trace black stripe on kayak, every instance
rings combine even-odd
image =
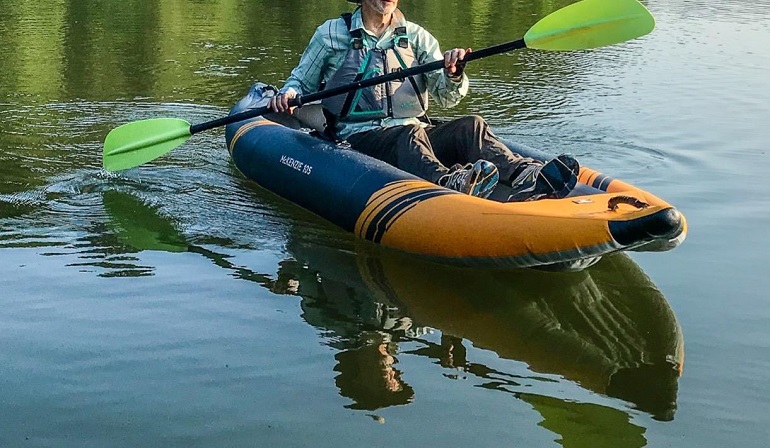
[[[458,193],[449,189],[433,189],[412,191],[399,196],[390,203],[374,216],[367,228],[364,237],[368,240],[379,243],[389,227],[402,215],[410,208],[415,206],[425,200],[449,194],[456,194]]]
[[[615,180],[615,179],[611,177],[604,174],[600,174],[592,181],[592,187],[605,191],[611,182]]]
[[[387,204],[400,198],[404,193],[404,189],[400,188],[392,189],[385,188],[371,197],[370,201],[372,201],[381,204]],[[377,212],[374,211],[379,207],[374,207],[367,215],[363,217],[362,222],[365,223],[367,222],[372,223],[376,219],[371,216],[378,216],[383,211]],[[366,237],[367,233],[362,231],[363,233],[359,236]]]

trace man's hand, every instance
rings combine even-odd
[[[455,80],[459,79],[462,75],[464,70],[465,64],[463,60],[468,53],[472,52],[471,48],[464,49],[460,48],[454,48],[456,49],[449,50],[444,53],[444,65],[448,77]]]
[[[294,107],[289,108],[289,101],[297,96],[297,92],[293,88],[288,88],[286,92],[278,94],[271,99],[268,107],[272,110],[276,112],[286,112],[293,113]]]

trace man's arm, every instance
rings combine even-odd
[[[445,69],[430,72],[425,75],[427,89],[432,98],[441,106],[449,108],[457,105],[468,92],[469,88],[468,76],[463,73],[457,77]],[[431,34],[421,27],[411,24],[415,27],[413,43],[417,59],[420,64],[425,64],[440,60],[444,60],[447,64],[454,65],[458,55],[465,54],[457,49],[446,52],[447,54],[441,52],[439,43]]]

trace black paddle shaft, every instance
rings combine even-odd
[[[306,96],[298,96],[288,101],[290,107],[300,107],[304,104],[324,99],[395,80],[417,75],[444,68],[444,61],[440,60],[426,64],[412,67],[330,89],[310,94]],[[270,108],[265,106],[214,120],[190,126],[190,135],[214,128],[256,117],[273,112]],[[474,51],[466,55],[462,62],[468,62],[485,57],[503,53],[526,47],[524,39],[514,41]]]

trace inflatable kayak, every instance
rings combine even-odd
[[[307,105],[292,114],[273,114],[231,124],[226,127],[226,142],[235,166],[246,176],[261,186],[365,239],[387,247],[431,258],[441,262],[473,266],[540,267],[564,270],[582,269],[598,261],[602,255],[619,251],[664,251],[678,246],[686,237],[686,220],[679,211],[655,195],[586,167],[581,167],[578,186],[567,198],[523,202],[503,202],[508,197],[506,185],[499,185],[489,199],[473,197],[431,183],[337,143],[320,138],[307,130],[323,128],[319,105]],[[231,110],[230,115],[265,105],[275,89],[258,82]],[[545,156],[538,151],[512,142],[504,141],[514,152],[543,160]]]

